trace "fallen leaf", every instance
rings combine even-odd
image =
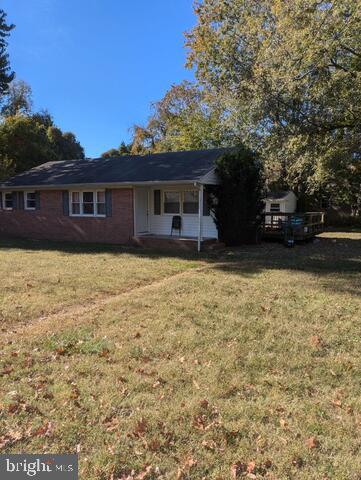
[[[13,370],[13,368],[11,367],[5,367],[0,374],[1,375],[9,375]]]
[[[286,428],[288,424],[287,423],[285,419],[281,418],[279,421],[281,428]]]
[[[197,462],[193,457],[189,457],[186,462],[186,466],[189,468],[191,468],[197,464]]]
[[[144,471],[139,473],[136,478],[138,480],[144,480],[152,471],[152,466],[147,466]]]
[[[309,336],[309,341],[310,345],[316,348],[318,348],[322,346],[323,345],[323,341],[322,341],[321,337],[317,336],[311,336],[310,338]]]
[[[193,384],[199,391],[200,387],[196,380],[193,379]]]
[[[31,433],[31,436],[49,436],[52,434],[53,428],[52,422],[48,421]]]
[[[251,473],[255,470],[256,464],[254,461],[252,461],[248,463],[247,468],[247,473]]]
[[[310,449],[314,449],[319,447],[319,442],[315,437],[311,437],[307,439],[306,438],[305,444],[306,442],[306,446]]]
[[[211,451],[213,451],[215,450],[217,445],[216,444],[214,441],[209,441],[203,440],[202,442],[202,446],[207,449]]]
[[[133,435],[138,436],[143,436],[145,433],[147,429],[147,423],[144,418],[141,418],[137,423],[133,431]]]
[[[110,351],[106,348],[105,348],[99,353],[99,357],[101,357],[105,358],[109,356]]]
[[[12,403],[8,405],[8,413],[12,414],[17,412],[19,408],[19,403]]]

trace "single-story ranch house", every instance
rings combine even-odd
[[[165,246],[176,241],[181,246],[190,245],[200,249],[203,242],[217,242],[218,232],[207,203],[205,186],[217,183],[214,167],[215,160],[228,149],[207,150],[152,154],[141,156],[124,156],[117,158],[105,158],[49,162],[14,177],[0,185],[0,233],[4,235],[48,240],[92,242],[122,244],[135,243],[152,246]]]

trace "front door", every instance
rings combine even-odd
[[[135,188],[135,219],[136,235],[143,233],[147,233],[149,231],[148,220],[148,188]]]

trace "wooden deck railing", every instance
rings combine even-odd
[[[308,238],[324,231],[324,220],[325,216],[324,212],[285,213],[278,212],[276,213],[267,213],[269,212],[263,214],[263,224],[262,224],[264,236],[282,237],[286,229],[287,228],[292,230],[295,236],[300,239],[304,238]]]

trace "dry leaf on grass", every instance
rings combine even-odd
[[[309,337],[309,342],[311,346],[315,348],[319,348],[323,346],[323,342],[320,336],[314,335],[316,336],[313,336]]]
[[[144,471],[139,473],[136,478],[138,480],[144,480],[149,476],[147,475],[151,474],[153,469],[152,466],[147,466]]]
[[[43,425],[37,428],[36,430],[32,432],[31,436],[51,436],[51,435],[53,431],[53,426],[52,422],[48,421],[46,421]]]
[[[306,442],[306,446],[310,449],[314,449],[319,447],[320,445],[318,440],[314,437],[309,437],[311,438],[306,439],[305,444]]]
[[[137,423],[133,431],[133,435],[136,436],[143,436],[145,433],[147,429],[147,423],[144,418],[141,418]]]
[[[254,461],[252,461],[248,463],[247,468],[247,473],[251,473],[255,470],[256,464]]]
[[[286,428],[288,424],[287,423],[285,419],[281,418],[279,421],[281,428]]]
[[[195,387],[195,388],[199,390],[200,388],[200,387],[197,381],[193,379],[193,384]]]

